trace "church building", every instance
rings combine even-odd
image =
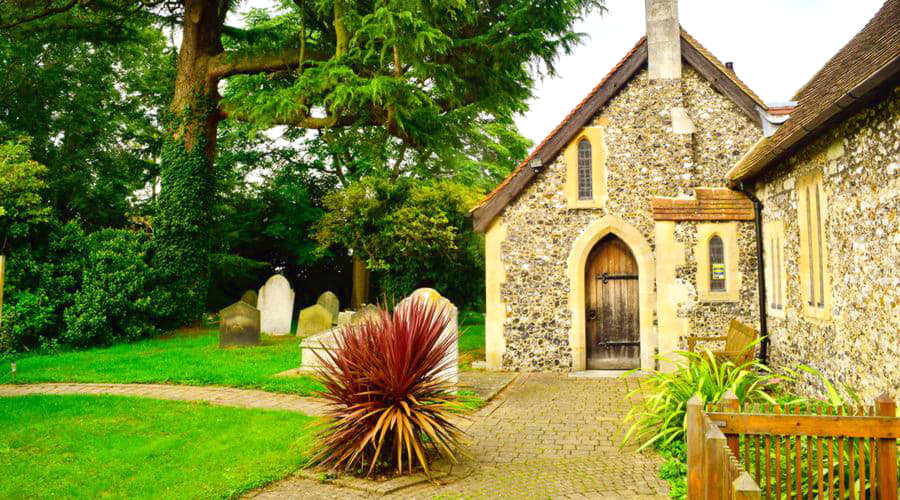
[[[767,105],[737,77],[731,63],[723,63],[680,27],[676,0],[646,0],[646,34],[511,174],[471,211],[475,229],[485,233],[486,285],[486,360],[488,369],[573,371],[659,367],[655,355],[685,348],[687,335],[723,335],[732,318],[768,334],[759,354],[778,367],[815,366],[833,381],[850,383],[868,397],[885,390],[900,395],[900,316],[900,243],[896,219],[900,203],[900,123],[897,99],[900,64],[900,0],[888,0],[873,20],[787,103]]]
[[[486,362],[490,369],[562,370],[654,368],[654,354],[673,351],[688,333],[721,334],[732,317],[754,325],[758,320],[754,205],[745,195],[726,186],[726,172],[761,136],[770,119],[765,103],[737,77],[731,66],[722,63],[679,26],[676,0],[647,0],[647,33],[511,175],[472,210],[475,228],[486,234]]]

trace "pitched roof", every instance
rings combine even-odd
[[[727,175],[731,185],[755,177],[767,168],[810,141],[836,123],[848,117],[884,89],[890,89],[897,85],[897,78],[900,73],[900,0],[888,0],[866,26],[824,65],[797,93],[793,100],[798,103],[787,121],[772,135],[759,141],[732,168]]]
[[[528,164],[534,159],[540,159],[542,164],[549,164],[609,100],[616,95],[639,70],[646,66],[647,60],[646,37],[642,37],[636,44],[591,91],[514,170],[507,178],[470,210],[476,231],[484,231],[494,217],[524,189],[537,174]],[[761,119],[756,107],[765,108],[764,102],[730,70],[682,28],[681,33],[682,58],[693,67],[718,90],[730,98],[757,124]]]

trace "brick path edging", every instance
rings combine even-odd
[[[32,394],[48,394],[55,395],[80,394],[95,395],[99,394],[131,396],[180,401],[200,401],[222,406],[278,410],[299,412],[314,416],[324,415],[325,404],[320,400],[314,398],[259,390],[208,386],[197,386],[154,384],[75,383],[39,383],[28,384],[0,385],[0,397],[20,396]]]

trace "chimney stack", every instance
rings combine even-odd
[[[680,27],[678,16],[677,0],[645,0],[646,29],[647,37],[649,76],[650,80],[663,79],[679,79],[682,75],[680,39]]]

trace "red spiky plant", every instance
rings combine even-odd
[[[462,432],[450,419],[450,413],[460,407],[452,384],[440,375],[451,366],[445,355],[456,338],[441,338],[449,320],[442,310],[418,300],[412,300],[395,309],[392,315],[380,308],[375,320],[345,328],[337,337],[337,348],[323,356],[319,379],[326,389],[319,394],[329,402],[327,411],[330,421],[319,433],[313,462],[337,470],[371,475],[376,471],[413,472],[418,465],[430,478],[429,461],[433,456],[442,455],[455,463],[457,451],[461,448]]]

